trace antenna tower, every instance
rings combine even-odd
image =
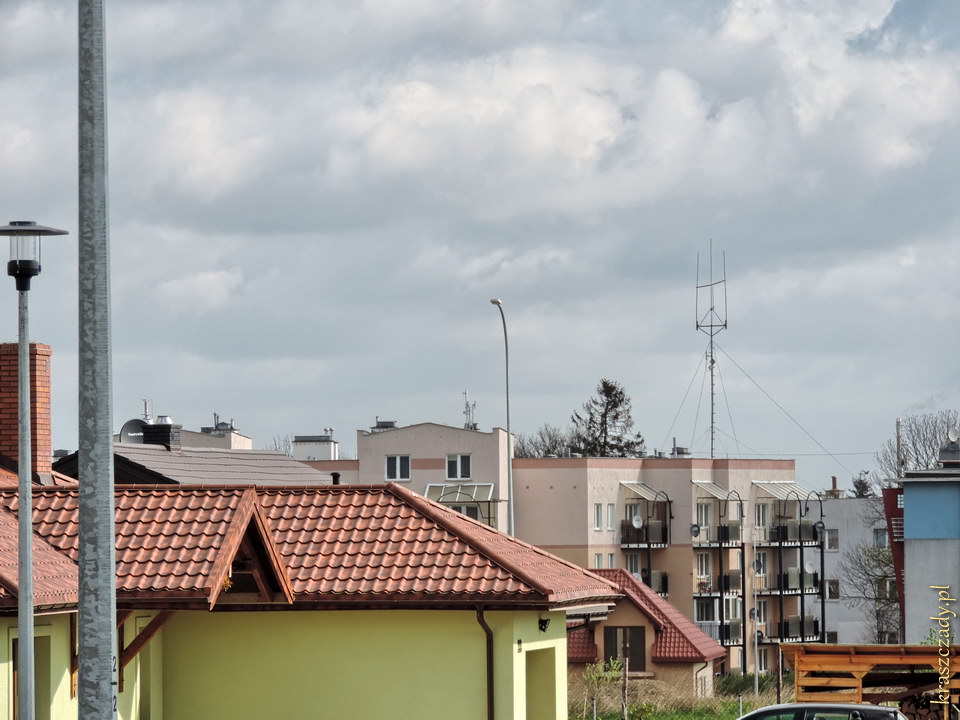
[[[468,392],[466,388],[463,393],[464,399],[464,409],[463,413],[465,418],[464,428],[468,430],[477,430],[478,428],[477,424],[474,419],[474,414],[476,406],[476,402],[470,402],[468,398]]]
[[[714,348],[715,337],[723,330],[727,328],[727,306],[725,260],[725,253],[722,254],[722,278],[714,281],[712,240],[710,240],[708,282],[700,283],[700,253],[697,257],[696,314],[696,329],[708,335],[709,341],[706,357],[710,375],[710,458],[715,458],[715,435],[716,431],[715,414],[715,368],[716,362]],[[708,303],[707,309],[701,314],[701,307]],[[718,310],[718,299],[722,304]],[[700,303],[702,297],[705,303]]]

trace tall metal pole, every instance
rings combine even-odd
[[[31,720],[35,719],[34,624],[34,597],[32,563],[32,471],[31,442],[32,438],[30,408],[31,401],[30,388],[28,290],[19,290],[18,330],[18,418],[19,426],[18,449],[18,498],[19,502],[18,519],[19,529],[18,578],[19,587],[18,602],[18,716],[20,720]]]
[[[491,299],[491,303],[498,307],[502,321],[504,338],[505,360],[506,428],[508,436],[508,532],[511,536],[515,536],[515,505],[512,460],[513,462],[513,440],[511,432],[510,415],[509,370],[509,350],[507,328],[502,302],[498,299]]]
[[[78,461],[79,481],[79,613],[78,632],[79,662],[78,694],[80,720],[111,720],[116,717],[117,684],[114,507],[111,403],[112,399],[109,267],[107,158],[105,90],[104,10],[102,0],[79,0],[79,407]]]

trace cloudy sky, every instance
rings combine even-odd
[[[603,376],[620,381],[633,398],[634,417],[650,448],[676,442],[710,453],[701,364],[707,338],[694,328],[698,252],[703,274],[711,239],[717,266],[725,253],[729,327],[721,336],[718,454],[798,458],[798,475],[813,488],[873,466],[872,456],[902,414],[960,406],[956,372],[960,253],[960,13],[949,0],[578,2],[571,0],[275,0],[106,1],[107,22],[115,427],[141,412],[141,398],[193,430],[220,412],[263,448],[279,434],[313,434],[333,425],[346,453],[354,451],[354,432],[380,418],[461,424],[464,388],[469,389],[481,429],[504,424],[502,330],[490,297],[502,297],[509,324],[513,428],[529,432],[545,421],[563,426]],[[0,220],[32,219],[72,231],[44,245],[44,272],[31,293],[33,338],[54,345],[54,446],[75,449],[77,432],[76,167],[76,3],[6,0],[0,6]],[[16,340],[16,298],[12,281],[0,285],[0,336]]]

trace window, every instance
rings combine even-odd
[[[829,644],[838,644],[838,631],[826,631],[826,642]]]
[[[893,600],[897,599],[897,590],[895,580],[892,578],[883,578],[876,580],[876,588],[877,598],[881,600]]]
[[[393,481],[410,479],[410,457],[407,455],[392,455],[386,457],[386,479]]]
[[[873,531],[874,546],[882,548],[888,546],[887,537],[887,532],[885,528],[875,528]]]
[[[471,479],[471,456],[468,454],[447,454],[447,479]]]
[[[607,661],[616,658],[623,658],[625,654],[628,658],[627,667],[628,672],[641,672],[645,670],[645,627],[624,627],[606,626],[604,630],[604,656]]]
[[[767,673],[770,671],[769,658],[769,648],[760,648],[758,652],[758,662],[757,673]]]
[[[769,503],[757,503],[755,506],[755,527],[762,528],[768,526],[769,512]]]
[[[839,531],[836,529],[826,529],[826,550],[839,550]]]
[[[899,644],[899,639],[897,631],[882,631],[880,634],[880,639],[882,644]]]
[[[630,522],[632,519],[640,514],[640,509],[638,503],[625,503],[625,519]]]
[[[896,504],[898,509],[903,509],[904,507],[904,497],[902,491],[901,492],[897,494],[897,499]]]
[[[755,560],[757,564],[757,570],[756,574],[764,578],[768,575],[768,552],[764,550],[765,551],[758,550],[755,554]]]
[[[709,552],[699,552],[697,555],[697,576],[709,578],[711,574],[711,557]]]
[[[724,617],[728,620],[738,620],[742,619],[742,607],[741,598],[738,597],[724,598]]]
[[[612,569],[616,567],[616,561],[614,553],[608,553],[608,563],[607,567]]]
[[[598,503],[594,503],[594,530],[602,530],[603,512],[602,504]]]
[[[698,599],[695,600],[695,622],[714,622],[716,618],[715,607],[715,601],[712,599]]]
[[[631,574],[638,576],[641,574],[642,563],[640,554],[635,553],[626,553],[627,569]]]
[[[762,600],[757,600],[756,609],[757,623],[762,625],[766,623],[768,619],[768,601],[764,599]]]
[[[454,510],[474,520],[480,520],[480,507],[476,504],[469,504],[465,505],[451,505],[450,507]]]
[[[712,515],[712,504],[709,502],[697,502],[697,524],[704,529],[710,526]]]
[[[840,588],[838,579],[828,579],[826,586],[826,600],[840,600]]]
[[[615,527],[615,503],[607,503],[607,530],[613,530]]]
[[[602,554],[597,552],[594,556],[594,568],[600,569],[603,567],[602,562]]]

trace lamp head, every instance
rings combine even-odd
[[[10,257],[7,267],[9,275],[15,278],[18,291],[26,291],[30,289],[31,279],[40,273],[40,238],[44,236],[65,235],[66,231],[39,225],[32,221],[11,221],[8,225],[0,227],[0,236],[8,236],[10,240]]]
[[[501,300],[497,298],[492,298],[494,299],[490,299],[490,303],[497,306],[501,306],[502,304]]]

